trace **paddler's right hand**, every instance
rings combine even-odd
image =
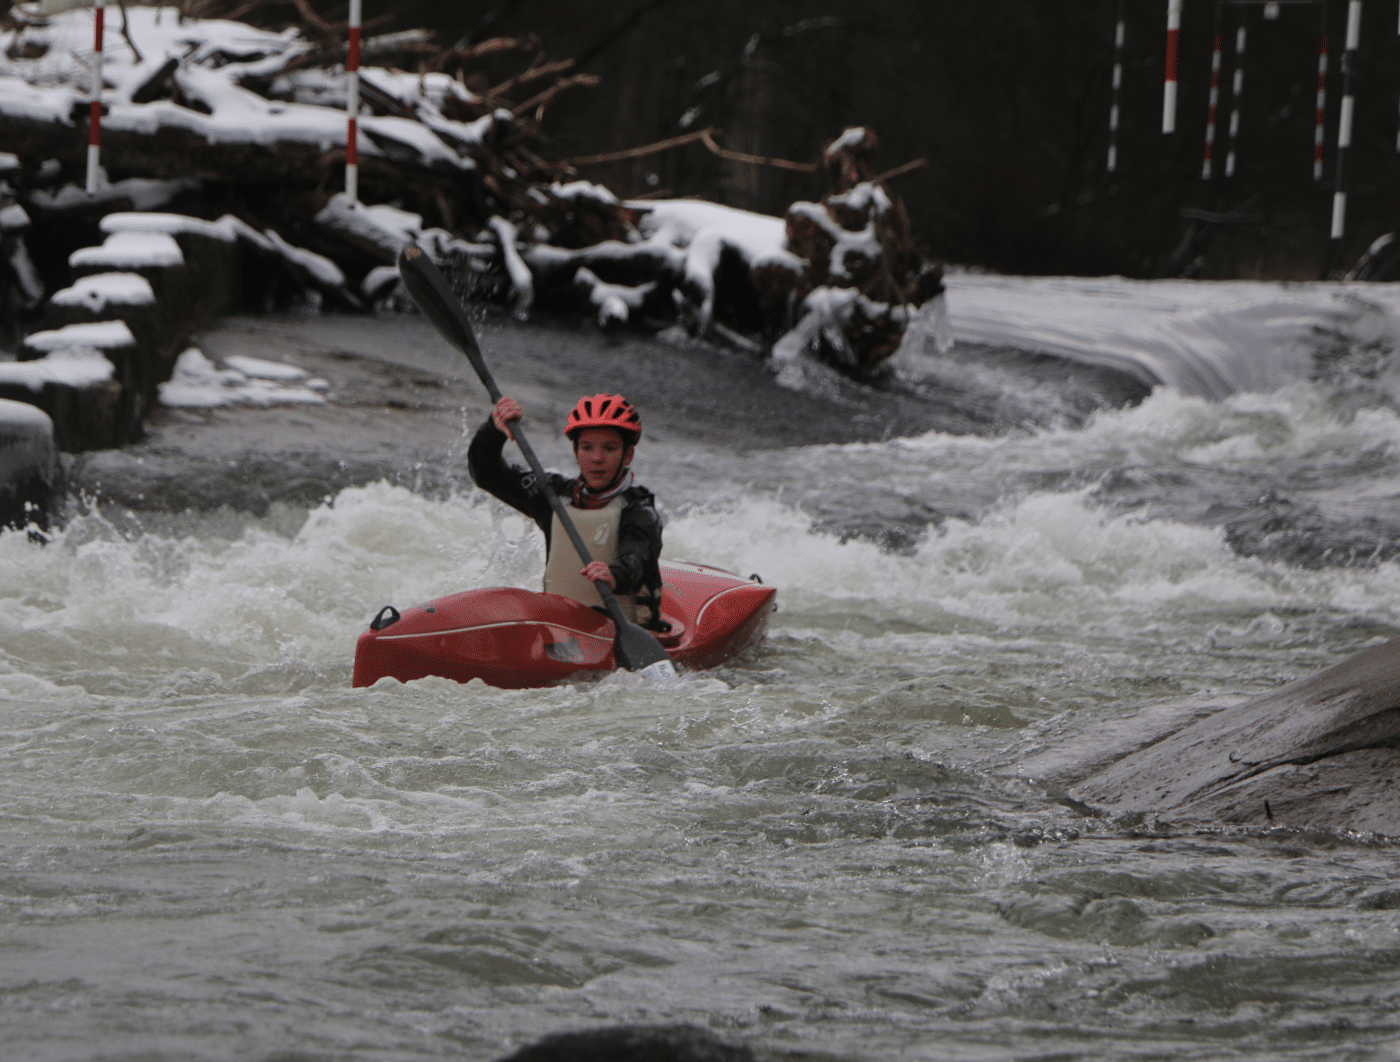
[[[494,407],[492,414],[492,421],[496,428],[507,436],[509,440],[514,441],[514,436],[508,424],[512,421],[517,421],[523,418],[523,409],[517,401],[507,396],[503,396]]]

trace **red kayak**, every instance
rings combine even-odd
[[[496,587],[453,594],[401,612],[387,605],[358,640],[352,685],[366,687],[388,675],[404,682],[433,675],[464,682],[477,678],[499,688],[539,688],[586,672],[607,672],[617,668],[613,658],[614,623],[608,616],[566,597],[512,588]],[[715,666],[762,640],[774,605],[775,589],[717,568],[697,564],[664,562],[660,566],[663,579],[662,612],[672,630],[657,637],[677,667],[692,670]]]

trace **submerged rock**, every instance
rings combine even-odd
[[[500,1062],[753,1062],[754,1056],[747,1047],[731,1045],[706,1030],[693,1026],[673,1025],[669,1026],[619,1026],[552,1034],[517,1051]]]

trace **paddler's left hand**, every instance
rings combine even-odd
[[[609,566],[604,561],[593,561],[581,570],[580,574],[592,582],[600,580],[606,583],[610,590],[616,588],[616,579]]]

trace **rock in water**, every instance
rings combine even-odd
[[[747,1047],[731,1045],[698,1027],[676,1025],[672,1026],[619,1026],[553,1034],[519,1050],[500,1062],[754,1062],[754,1056]]]
[[[1329,669],[1233,707],[1220,710],[1108,766],[1070,790],[1074,798],[1109,813],[1151,812],[1171,819],[1373,832],[1400,837],[1400,666],[1400,638],[1365,651]]]
[[[51,419],[43,411],[27,403],[0,399],[0,526],[21,527],[30,522],[45,526],[55,491],[57,476],[57,462]]]

